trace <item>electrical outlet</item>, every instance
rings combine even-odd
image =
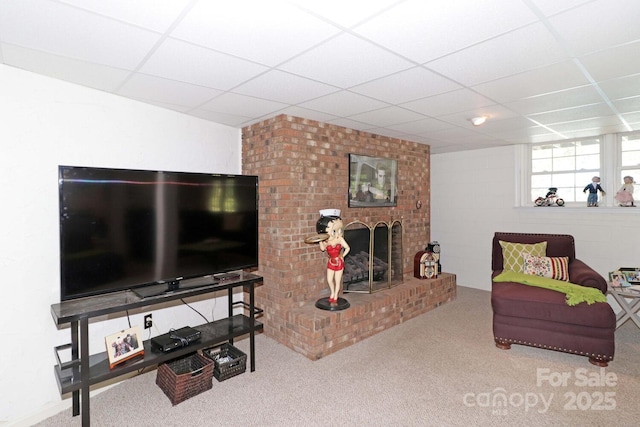
[[[144,329],[148,329],[152,327],[153,326],[152,315],[153,314],[148,314],[144,316]]]

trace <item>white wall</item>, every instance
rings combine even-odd
[[[50,313],[50,305],[59,301],[59,266],[57,166],[61,164],[179,171],[241,173],[241,143],[239,130],[34,74],[0,64],[0,183],[2,207],[0,211],[0,265],[2,297],[0,304],[0,326],[4,347],[0,364],[0,379],[3,391],[0,403],[0,421],[16,421],[50,407],[58,408],[70,403],[70,397],[62,402],[53,373],[54,360],[53,347],[70,341],[69,328],[57,329]],[[154,312],[153,336],[166,332],[171,328],[204,323],[203,319],[187,307],[179,306]],[[129,326],[125,316],[90,324],[91,353],[104,351],[104,337]],[[196,307],[210,319],[224,316],[226,304],[220,299],[196,302]],[[142,324],[144,311],[131,314],[132,325]]]
[[[456,273],[458,285],[487,290],[491,288],[491,242],[495,231],[572,234],[576,243],[576,256],[590,265],[607,279],[608,272],[620,267],[640,267],[640,208],[555,208],[529,207],[515,208],[516,193],[515,188],[517,147],[503,147],[454,153],[436,154],[431,157],[431,239],[441,242],[443,271]]]

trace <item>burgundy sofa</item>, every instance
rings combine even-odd
[[[492,282],[492,291],[491,300],[493,312],[493,329],[496,346],[501,349],[510,349],[512,344],[518,344],[565,352],[588,357],[590,362],[598,366],[607,366],[608,362],[613,360],[615,348],[614,335],[617,317],[607,302],[597,302],[590,305],[585,302],[572,306],[566,305],[565,294],[557,291],[511,282]],[[569,279],[571,283],[595,288],[606,294],[607,290],[607,283],[604,278],[583,262],[575,258],[575,249],[573,236],[567,235],[496,232],[494,236],[492,246],[492,279],[503,270],[502,248],[498,241],[514,242],[530,244],[547,241],[547,257],[569,256]]]

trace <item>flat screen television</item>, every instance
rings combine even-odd
[[[187,286],[206,285],[214,282],[207,279],[258,266],[258,178],[254,176],[116,169],[72,166],[59,166],[59,209],[61,276],[60,301],[130,289],[144,297],[175,290]]]

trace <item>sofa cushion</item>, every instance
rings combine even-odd
[[[545,257],[546,255],[547,241],[532,244],[516,243],[513,242],[499,241],[501,248],[502,246],[503,269],[518,272],[523,272],[523,254],[527,254]]]
[[[515,318],[532,319],[601,328],[606,327],[615,327],[615,315],[608,302],[599,302],[591,304],[583,303],[572,306],[566,305],[566,297],[563,293],[548,289],[535,287],[513,282],[493,282],[491,300],[494,313]]]
[[[543,257],[526,254],[523,255],[524,260],[523,269],[523,273],[543,277],[564,281],[569,281],[568,265],[569,261],[569,257]]]

